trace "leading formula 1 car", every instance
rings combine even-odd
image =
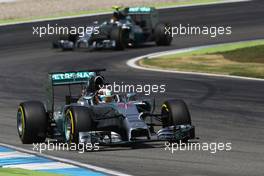
[[[173,99],[165,101],[162,106],[159,114],[154,113],[155,104],[150,101],[137,99],[134,93],[128,93],[123,95],[119,94],[101,94],[100,92],[106,84],[104,78],[101,74],[104,69],[97,70],[66,72],[50,73],[48,77],[49,83],[47,90],[48,96],[46,105],[38,101],[29,101],[20,103],[17,114],[17,124],[18,134],[23,144],[30,143],[35,143],[44,142],[47,137],[69,143],[98,143],[102,145],[119,144],[129,144],[135,142],[158,141],[185,141],[195,138],[195,129],[191,122],[190,113],[184,101]],[[60,103],[58,107],[55,102],[55,98],[54,90],[58,87],[63,87],[67,88],[68,92],[65,96],[65,101]],[[74,97],[72,86],[80,86],[80,95]],[[155,126],[160,126],[159,130],[155,131]]]
[[[75,48],[79,48],[83,47],[92,49],[109,48],[114,48],[120,50],[122,50],[129,46],[138,46],[146,42],[155,42],[159,46],[163,45],[165,46],[171,44],[172,38],[169,34],[165,28],[170,26],[166,24],[160,22],[157,10],[155,8],[147,7],[128,7],[121,10],[120,7],[116,7],[112,17],[109,21],[106,21],[99,25],[95,25],[94,28],[98,27],[98,30],[95,30],[87,32],[83,35],[70,35],[72,34],[61,36],[58,41],[53,42],[53,48],[61,48],[64,50],[71,50]]]

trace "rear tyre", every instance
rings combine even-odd
[[[67,40],[75,43],[77,40],[79,36],[78,34],[69,34],[67,35],[61,35],[59,36],[59,40]]]
[[[187,125],[187,124],[191,125],[191,117],[187,106],[184,101],[180,100],[175,100],[169,100],[164,102],[161,109],[162,121],[163,128],[164,127],[180,125]]]
[[[19,105],[17,115],[17,126],[18,134],[23,144],[41,143],[45,141],[47,133],[48,118],[47,115],[44,105],[40,102],[36,101],[30,101],[28,102],[24,102]]]
[[[114,27],[111,31],[110,37],[112,37],[110,38],[116,42],[116,44],[115,49],[118,50],[124,50],[126,48],[127,44],[126,35],[126,31],[119,27]]]
[[[59,41],[63,40],[68,41],[73,43],[73,48],[64,48],[62,45],[61,47],[63,51],[70,51],[74,50],[74,48],[75,44],[78,39],[79,35],[77,34],[69,34],[67,35],[63,35],[59,36]]]
[[[155,29],[155,39],[156,45],[161,46],[167,46],[171,45],[172,40],[171,31],[170,34],[166,31],[166,27],[168,30],[170,27],[169,25],[163,24],[158,24]]]
[[[65,139],[67,143],[74,143],[78,144],[79,142],[79,132],[85,132],[92,131],[93,127],[91,113],[90,109],[86,108],[88,107],[77,106],[73,106],[69,108],[68,108],[65,114],[64,130],[65,134]]]

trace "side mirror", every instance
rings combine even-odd
[[[127,96],[128,101],[135,101],[136,99],[136,93],[127,93],[126,98]]]

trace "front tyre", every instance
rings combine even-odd
[[[162,24],[158,24],[156,27],[154,32],[156,45],[159,46],[167,46],[171,45],[172,40],[171,29],[170,25]],[[169,29],[170,32],[167,31],[166,28]]]
[[[173,99],[164,102],[161,109],[161,119],[163,127],[175,126],[180,125],[191,125],[191,118],[189,110],[186,104],[183,100],[179,100]],[[192,128],[189,134],[189,139],[194,139],[195,137],[195,132],[194,128]]]
[[[181,100],[171,99],[173,100],[168,100],[163,103],[161,110],[162,119],[162,123],[163,127],[173,126],[180,125],[191,125],[191,117],[187,106],[185,102]]]
[[[27,102],[24,102],[19,105],[17,115],[17,126],[18,134],[23,144],[41,143],[45,141],[47,133],[47,129],[48,121],[47,114],[44,106],[41,102],[35,101],[31,101]]]
[[[91,111],[87,107],[77,106],[73,106],[69,108],[68,108],[65,114],[64,129],[66,143],[74,143],[78,144],[79,142],[79,132],[87,132],[92,131],[92,122]]]
[[[118,50],[124,50],[127,46],[127,41],[126,32],[128,31],[121,29],[123,28],[117,27],[113,27],[112,31],[111,29],[111,33],[110,35],[111,39],[115,41],[116,43],[115,49]]]

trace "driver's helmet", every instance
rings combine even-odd
[[[113,101],[113,94],[111,90],[106,88],[103,88],[98,91],[98,95],[100,103],[109,103]]]
[[[118,12],[114,12],[112,18],[113,21],[118,21],[119,20],[119,16]]]

